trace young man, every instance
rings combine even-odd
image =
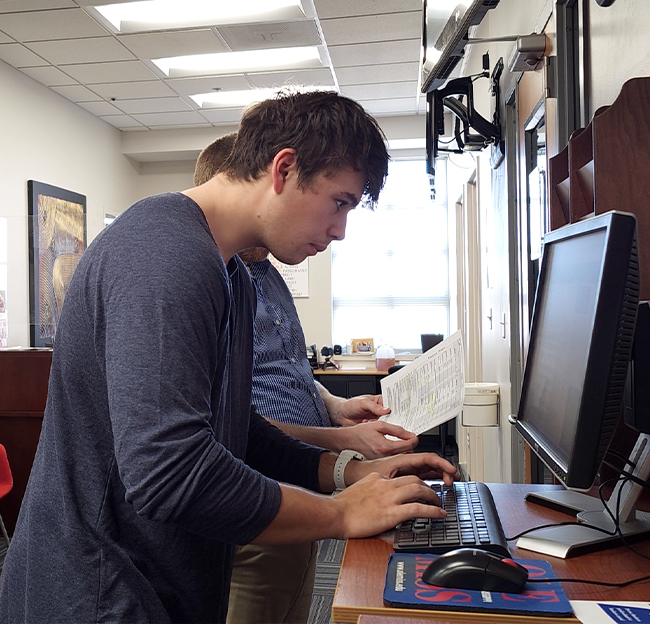
[[[243,114],[236,143],[223,171],[201,187],[138,201],[97,236],[84,254],[70,283],[58,327],[42,434],[16,528],[1,579],[0,618],[1,622],[224,622],[226,615],[234,543],[283,543],[375,535],[410,517],[443,517],[438,498],[419,477],[441,474],[449,484],[457,475],[454,466],[433,454],[409,454],[337,465],[337,454],[293,440],[259,416],[250,405],[254,296],[245,267],[235,255],[238,250],[262,245],[285,263],[298,263],[344,235],[346,215],[364,197],[375,201],[386,173],[386,152],[380,131],[357,103],[331,94],[289,94],[257,105]],[[332,497],[317,493],[333,491],[340,474],[349,488]]]
[[[412,450],[417,443],[416,435],[375,419],[390,411],[382,407],[381,396],[361,396],[346,400],[333,395],[314,379],[306,354],[305,338],[291,294],[284,280],[268,259],[268,250],[259,247],[244,250],[238,254],[251,273],[257,299],[255,318],[252,398],[258,412],[275,423],[283,431],[303,441],[339,452],[345,449],[359,451],[368,459]],[[317,549],[316,541],[293,544],[249,544],[236,548],[227,624],[301,624],[308,620],[315,577]],[[210,180],[226,160],[234,145],[237,133],[231,133],[217,139],[203,150],[197,160],[193,182],[199,186]],[[386,439],[389,434],[396,439]]]

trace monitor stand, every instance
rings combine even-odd
[[[612,546],[612,542],[619,539],[619,534],[608,535],[589,526],[596,526],[613,533],[615,529],[614,523],[599,498],[568,490],[545,493],[532,492],[526,495],[527,501],[546,506],[576,517],[579,521],[574,525],[544,528],[533,531],[520,538],[517,542],[517,547],[560,558],[568,558]],[[617,500],[619,509],[618,515],[620,532],[626,537],[632,537],[650,533],[650,513],[636,511],[635,507],[642,490],[641,486],[629,480],[621,480],[616,486],[607,502],[612,515],[616,516]],[[650,435],[640,433],[625,469],[645,482],[650,474]]]

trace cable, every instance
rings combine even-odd
[[[563,526],[571,526],[573,525],[598,531],[610,536],[615,537],[618,532],[611,532],[600,527],[576,521],[564,521],[566,522],[548,523],[550,524],[541,525],[525,530],[511,537],[506,537],[506,541],[510,541],[515,540],[527,534],[541,529],[558,527]]]
[[[528,582],[547,582],[566,582],[599,585],[614,587],[625,587],[635,583],[642,582],[650,579],[650,575],[618,583],[591,580],[587,579],[557,578],[545,579],[528,579]]]

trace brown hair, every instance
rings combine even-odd
[[[217,139],[201,151],[197,159],[193,179],[196,187],[208,181],[215,175],[230,153],[234,145],[237,133],[230,133]]]
[[[372,207],[376,202],[387,175],[388,157],[384,135],[377,123],[358,103],[335,92],[302,92],[283,90],[274,97],[254,105],[246,110],[242,117],[233,149],[220,170],[232,179],[254,180],[262,176],[277,153],[286,148],[295,149],[299,186],[308,187],[320,173],[334,174],[348,167],[362,172],[366,179],[362,200]]]

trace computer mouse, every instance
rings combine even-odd
[[[511,593],[521,593],[528,579],[528,570],[511,559],[502,557],[496,554],[482,550],[470,548],[463,548],[450,551],[437,557],[423,572],[422,579],[425,583],[441,587]]]

